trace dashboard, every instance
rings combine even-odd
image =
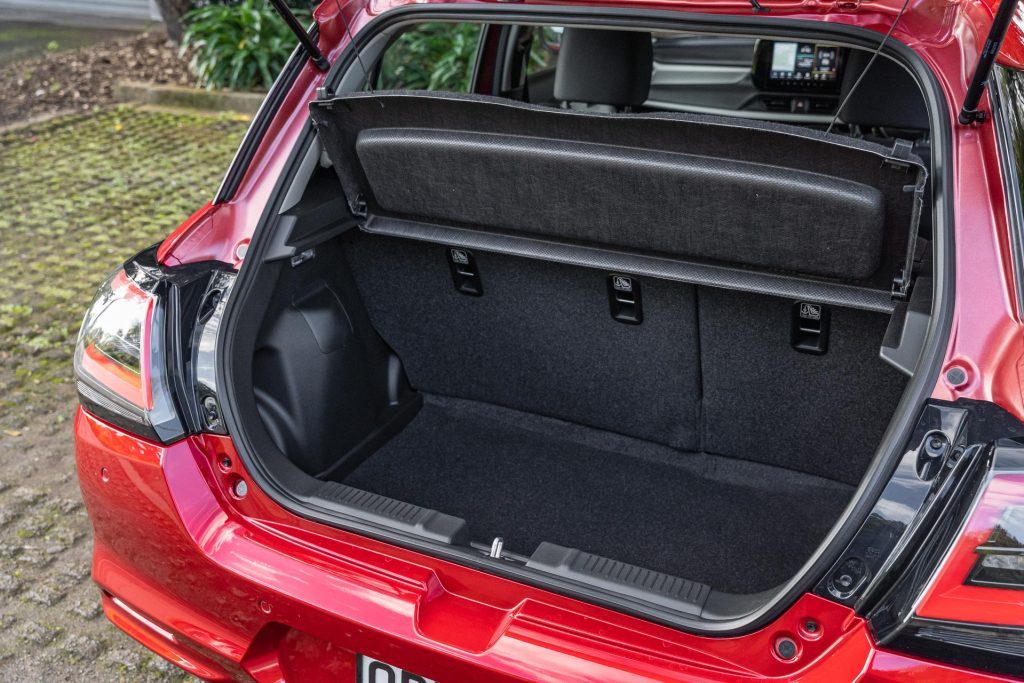
[[[849,49],[823,43],[787,40],[750,39],[727,37],[674,35],[656,38],[654,45],[655,64],[648,106],[655,108],[814,124],[829,122],[838,106]]]
[[[804,42],[762,40],[756,44],[752,74],[754,83],[760,90],[816,93],[838,95],[840,84],[842,50],[836,46]]]

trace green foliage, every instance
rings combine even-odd
[[[556,66],[557,61],[557,50],[561,40],[562,28],[546,26],[534,29],[533,39],[531,44],[530,55],[527,66],[527,72],[531,74]]]
[[[468,91],[482,28],[480,24],[423,23],[398,37],[385,53],[381,65],[378,88],[390,90],[408,89],[417,90],[421,89],[463,92]]]
[[[209,4],[192,10],[184,16],[186,28],[182,41],[182,53],[192,52],[190,67],[203,85],[209,88],[226,87],[238,90],[268,89],[296,45],[295,37],[269,4],[262,0],[240,0],[236,2]],[[311,20],[308,14],[297,12],[300,22],[306,24]]]

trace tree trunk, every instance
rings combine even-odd
[[[183,15],[188,11],[191,5],[191,0],[155,0],[163,19],[168,37],[176,43],[180,43],[182,39],[184,31],[182,19]]]

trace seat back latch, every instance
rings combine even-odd
[[[793,304],[791,316],[791,344],[793,349],[805,353],[819,355],[825,354],[828,350],[830,323],[830,309],[822,304],[807,302],[797,302]]]
[[[617,321],[627,324],[637,325],[643,322],[642,297],[640,283],[635,277],[625,275],[612,274],[607,277],[607,285],[611,316]]]
[[[483,292],[481,278],[473,254],[465,248],[447,248],[447,257],[455,288],[461,293],[472,296],[481,296]]]

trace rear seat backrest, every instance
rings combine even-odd
[[[467,296],[453,287],[444,247],[431,243],[350,231],[341,239],[348,263],[374,327],[398,355],[413,387],[423,392],[486,402],[581,424],[691,452],[702,451],[786,467],[856,485],[901,395],[906,378],[877,358],[888,315],[833,307],[830,347],[825,355],[802,354],[790,347],[791,300],[641,277],[645,317],[640,325],[625,325],[609,316],[605,271],[479,251],[473,252],[483,282],[483,296]]]
[[[644,280],[645,323],[630,326],[611,319],[604,272],[477,251],[475,265],[482,272],[483,296],[468,296],[453,288],[444,246],[350,231],[343,240],[348,263],[375,328],[398,355],[413,387],[424,392],[488,402],[639,438],[689,451],[699,448],[700,371],[694,286],[655,280]]]

